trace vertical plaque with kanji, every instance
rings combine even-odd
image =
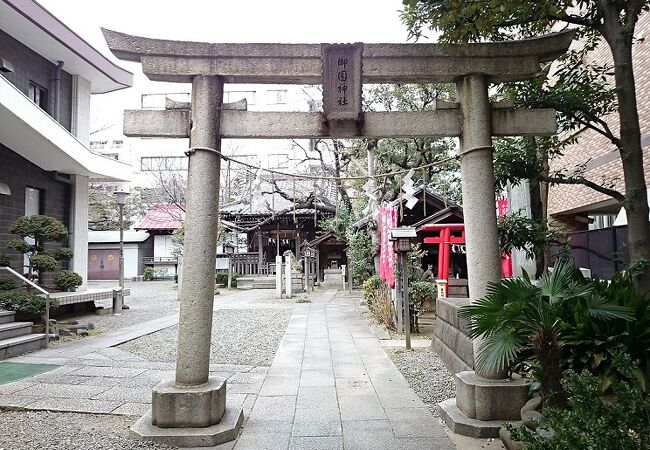
[[[335,122],[357,122],[361,120],[362,81],[362,61],[363,43],[353,44],[322,44],[323,84],[323,104],[326,121],[330,123]]]

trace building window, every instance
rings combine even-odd
[[[612,227],[614,223],[616,216],[611,214],[605,214],[603,215],[589,215],[590,221],[588,228],[590,230],[600,229],[605,228]]]
[[[188,170],[188,158],[184,156],[156,156],[152,157],[141,157],[141,171],[145,172],[160,171],[184,171]]]
[[[287,102],[287,90],[269,90],[268,93],[268,103],[269,105],[276,104],[286,104]]]
[[[255,105],[255,91],[231,91],[227,92],[224,92],[224,96],[223,103],[233,103],[241,100],[246,99],[248,105]]]
[[[41,86],[35,83],[30,81],[29,84],[29,88],[28,97],[43,110],[47,111],[47,90]]]
[[[41,214],[43,206],[42,203],[42,190],[35,188],[29,187],[25,187],[25,203],[24,205],[25,209],[24,216],[32,216]],[[34,239],[30,237],[26,237],[25,240],[27,244],[32,245],[35,243]],[[25,254],[23,264],[25,267],[29,266],[29,259],[27,254]]]

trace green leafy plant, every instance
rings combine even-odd
[[[7,267],[10,265],[10,261],[7,255],[4,254],[0,254],[0,267]]]
[[[9,292],[4,292],[0,293],[0,309],[10,310],[23,313],[29,316],[38,317],[44,313],[46,309],[46,301],[45,297],[34,293],[19,291],[13,291]],[[54,300],[50,300],[50,310],[57,308],[59,303]]]
[[[72,256],[72,250],[68,248],[60,248],[50,251],[46,250],[46,243],[63,242],[68,238],[68,230],[62,222],[52,217],[41,215],[19,217],[10,227],[10,232],[17,235],[21,238],[10,241],[8,247],[26,255],[28,259],[28,278],[33,279],[34,271],[38,272],[40,278],[43,272],[55,271],[59,262],[69,260]]]
[[[562,338],[571,311],[580,315],[579,320],[586,318],[599,321],[618,320],[631,321],[635,318],[631,308],[615,304],[597,293],[593,284],[587,283],[570,261],[562,260],[557,262],[553,270],[545,272],[535,286],[527,276],[520,279],[507,279],[489,285],[486,297],[459,310],[459,317],[468,321],[469,337],[484,339],[476,358],[477,372],[499,372],[512,369],[516,364],[526,363],[533,368],[533,373],[540,383],[540,390],[545,403],[552,406],[564,404],[565,396],[560,383],[562,368],[561,362],[563,345]]]
[[[17,288],[18,286],[15,280],[11,278],[4,277],[0,277],[0,291],[12,290]]]
[[[215,282],[222,285],[227,287],[228,281],[228,274],[226,273],[221,272],[217,272],[215,276]],[[232,277],[232,287],[237,287],[237,274],[233,272]]]
[[[631,309],[634,319],[630,321],[614,320],[593,320],[580,312],[580,304],[570,305],[565,327],[562,332],[564,348],[563,357],[563,365],[577,372],[588,370],[600,378],[602,391],[606,392],[616,379],[621,379],[621,373],[615,362],[617,355],[623,353],[630,355],[634,361],[638,361],[638,366],[633,370],[635,379],[643,391],[650,389],[650,295],[640,295],[635,292],[632,276],[628,273],[618,273],[613,276],[611,281],[603,280],[594,280],[590,282],[594,288],[595,295],[606,298],[610,303]]]
[[[84,282],[81,276],[75,272],[67,270],[64,270],[57,274],[54,280],[54,284],[59,290],[66,291],[73,289],[79,286]]]
[[[363,232],[358,232],[348,236],[350,248],[349,255],[349,267],[353,280],[355,284],[361,284],[371,276],[374,272],[374,255],[371,236],[367,233]]]
[[[420,310],[424,302],[428,300],[435,300],[437,297],[437,287],[436,283],[427,281],[415,281],[409,284],[409,294],[411,303],[415,306],[416,310]]]
[[[154,279],[155,275],[155,269],[152,267],[146,267],[144,270],[143,276],[143,280],[146,281],[151,281]]]
[[[563,385],[568,395],[568,408],[549,408],[545,411],[547,418],[542,425],[542,429],[535,432],[525,427],[518,428],[508,427],[514,439],[522,442],[527,450],[555,450],[578,449],[603,450],[642,450],[650,448],[650,397],[639,390],[637,386],[625,379],[617,380],[613,386],[613,395],[606,398],[601,397],[600,380],[589,372],[585,371],[579,374],[571,372],[563,381]],[[630,377],[635,366],[628,357],[621,357],[617,359],[620,369]]]

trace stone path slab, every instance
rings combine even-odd
[[[454,449],[441,424],[432,415],[385,353],[379,340],[352,305],[330,303],[337,291],[332,290],[325,292],[311,303],[296,305],[285,334],[240,436],[234,445],[234,450],[283,449],[348,449],[352,450],[373,449]]]

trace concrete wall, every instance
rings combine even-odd
[[[452,373],[456,373],[468,370],[473,370],[474,365],[473,346],[472,341],[466,334],[466,325],[465,321],[458,318],[457,314],[459,307],[469,304],[469,299],[461,299],[455,298],[451,299],[443,298],[438,298],[436,302],[436,314],[437,314],[432,347],[441,358],[447,369]]]
[[[13,38],[0,29],[0,56],[11,62],[15,71],[1,74],[26,95],[28,95],[30,81],[34,82],[47,90],[48,94],[47,111],[50,115],[54,116],[55,85],[54,84],[56,65]],[[61,72],[59,114],[59,123],[69,131],[71,130],[72,104],[72,75],[65,71],[65,66]]]
[[[72,188],[71,184],[56,180],[53,174],[45,171],[23,158],[0,143],[0,159],[1,163],[0,180],[10,186],[11,196],[0,195],[0,253],[5,253],[10,257],[11,265],[16,268],[23,265],[23,257],[16,252],[6,248],[8,242],[18,237],[9,232],[10,225],[18,218],[25,214],[25,192],[26,186],[42,190],[41,199],[41,213],[55,218],[61,221],[69,228],[70,224],[70,201]]]

